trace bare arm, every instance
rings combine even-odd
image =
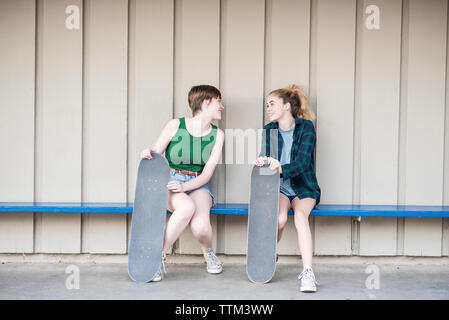
[[[165,126],[161,132],[156,142],[152,148],[143,150],[141,154],[141,158],[151,159],[151,152],[156,152],[160,154],[164,153],[168,145],[175,134],[179,126],[179,119],[171,119]]]

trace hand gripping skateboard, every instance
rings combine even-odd
[[[275,271],[278,222],[278,208],[280,181],[280,176],[278,170],[270,170],[267,164],[261,167],[254,166],[251,174],[250,197],[250,201],[248,213],[248,237],[247,260],[247,274],[250,281],[257,283],[265,283],[271,280]]]
[[[128,274],[135,282],[148,282],[152,280],[160,268],[162,257],[162,250],[167,208],[168,194],[167,184],[170,176],[169,166],[165,157],[157,153],[151,152],[152,160],[142,159],[139,164],[131,226],[131,234],[128,255]]]

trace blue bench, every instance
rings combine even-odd
[[[401,205],[342,205],[320,204],[311,211],[311,216],[338,216],[359,217],[359,220],[368,217],[449,217],[449,206],[423,206]],[[66,213],[132,213],[133,203],[97,203],[45,202],[0,202],[0,212],[43,212]],[[222,215],[248,215],[248,204],[218,204],[211,210],[211,214]],[[293,215],[293,211],[290,211],[289,215]]]

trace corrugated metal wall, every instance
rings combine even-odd
[[[264,123],[264,96],[273,89],[293,83],[301,84],[310,95],[311,106],[317,115],[317,175],[322,191],[322,203],[449,205],[449,134],[446,109],[448,59],[447,36],[448,0],[113,0],[0,0],[0,195],[0,201],[41,201],[132,202],[140,150],[152,145],[167,119],[190,114],[187,103],[187,92],[193,84],[208,83],[221,88],[225,107],[224,116],[219,126],[224,129],[261,128]],[[347,217],[311,217],[315,255],[386,255],[449,256],[449,224],[446,218],[369,218],[360,222]],[[124,214],[14,214],[0,214],[0,252],[39,253],[126,253],[131,217]],[[218,202],[248,202],[250,165],[219,165],[211,185]],[[247,217],[239,216],[213,216],[214,245],[218,252],[229,254],[246,254]],[[291,218],[278,249],[280,254],[299,254],[296,232]],[[200,246],[187,229],[177,243],[175,251],[181,253],[200,253]],[[79,29],[69,27],[76,24],[78,7],[80,20]],[[379,22],[379,29],[368,28],[374,22]],[[369,5],[380,8],[378,16]]]

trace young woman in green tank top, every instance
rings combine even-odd
[[[212,244],[212,228],[210,222],[210,209],[214,203],[214,199],[209,187],[209,182],[219,161],[224,140],[224,132],[210,122],[221,119],[221,114],[224,108],[221,102],[221,93],[217,88],[207,85],[199,85],[191,88],[188,97],[189,105],[192,111],[192,118],[188,117],[170,120],[165,126],[155,144],[152,148],[143,150],[141,154],[142,158],[151,159],[151,152],[164,153],[169,163],[171,170],[170,182],[166,185],[169,190],[168,210],[172,212],[165,229],[163,249],[163,260],[158,274],[152,281],[161,281],[165,272],[164,261],[165,255],[189,223],[193,234],[200,243],[207,263],[207,272],[212,273],[222,273],[221,263],[215,255],[211,248]]]

